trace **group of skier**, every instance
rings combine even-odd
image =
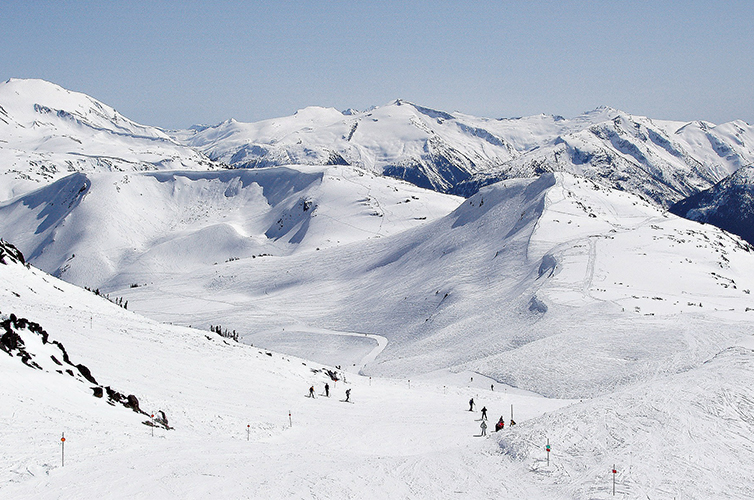
[[[325,383],[324,388],[324,397],[330,397],[330,388],[329,383]],[[315,398],[315,392],[314,385],[309,387],[308,397]],[[351,390],[349,387],[345,392],[345,398],[344,402],[350,402],[350,396]]]
[[[480,436],[487,436],[487,409],[484,405],[481,410],[481,421],[480,425],[481,431]],[[495,431],[497,432],[503,430],[505,426],[505,421],[502,415],[495,425]],[[473,411],[475,403],[473,397],[469,401],[469,411]],[[511,417],[510,423],[510,427],[516,425],[515,421]]]
[[[480,436],[486,436],[487,424],[487,409],[485,405],[481,409],[481,413],[480,424],[481,432]],[[495,432],[503,430],[505,426],[505,420],[503,416],[499,416],[501,417],[495,425]],[[324,388],[324,397],[330,397],[330,390],[329,383],[325,383]],[[473,413],[475,404],[473,396],[469,401],[469,411]],[[349,387],[345,392],[345,397],[344,402],[350,402],[350,396],[351,390]],[[315,390],[313,384],[309,389],[308,397],[315,398]],[[511,418],[509,426],[512,427],[517,423]]]

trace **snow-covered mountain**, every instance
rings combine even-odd
[[[666,213],[633,195],[603,187],[588,180],[562,173],[546,174],[535,180],[510,180],[483,189],[445,217],[389,237],[276,258],[224,262],[183,275],[160,276],[159,285],[149,270],[127,276],[136,283],[152,283],[156,286],[112,289],[126,298],[134,309],[159,320],[206,327],[219,322],[239,331],[246,342],[335,364],[353,364],[371,350],[371,340],[344,350],[326,334],[330,331],[375,334],[386,337],[387,347],[363,371],[373,376],[412,377],[438,370],[473,371],[505,383],[550,396],[587,397],[607,393],[622,385],[664,373],[682,372],[715,354],[740,332],[741,322],[751,322],[754,254],[749,244],[712,226],[704,226]],[[187,313],[187,301],[197,305]]]
[[[124,117],[112,108],[84,94],[73,92],[43,80],[12,79],[0,84],[0,187],[0,199],[4,200],[75,172],[132,171],[178,169],[211,169],[215,166],[201,153],[179,144],[160,129],[138,124]]]
[[[30,193],[0,204],[0,234],[20,248],[34,265],[70,282],[93,288],[105,286],[116,276],[118,285],[144,284],[139,280],[149,273],[149,282],[160,281],[162,277],[175,274],[191,274],[198,269],[212,269],[214,264],[242,258],[264,258],[285,256],[297,251],[318,251],[334,246],[395,234],[445,215],[458,206],[463,199],[419,188],[402,181],[382,177],[350,167],[334,166],[325,167],[289,166],[263,169],[242,170],[105,173],[75,173]]]
[[[700,222],[712,224],[729,232],[740,236],[749,242],[754,244],[754,167],[748,166],[738,170],[712,187],[678,202],[671,207],[670,211],[680,216]]]
[[[9,199],[0,202],[0,235],[24,251],[0,241],[0,497],[5,498],[379,498],[513,497],[518,498],[607,498],[615,476],[618,495],[647,498],[751,498],[754,493],[751,436],[754,429],[754,342],[749,329],[754,313],[754,247],[727,232],[668,214],[662,208],[735,172],[698,212],[715,213],[731,202],[748,208],[752,128],[741,121],[724,124],[661,122],[602,108],[570,120],[542,115],[508,121],[431,110],[401,100],[366,112],[306,108],[292,117],[250,124],[234,122],[172,133],[134,124],[97,101],[44,82],[11,80],[0,89],[0,155],[13,155],[1,187]],[[478,414],[466,411],[471,397],[495,419],[516,415],[517,426],[480,440]],[[238,332],[240,343],[210,332],[211,327]],[[207,157],[242,168],[215,170]],[[61,466],[61,432],[65,433],[66,466]],[[436,191],[476,193],[464,199]],[[326,382],[335,397],[319,397]],[[349,387],[354,405],[341,400]],[[303,397],[314,384],[318,398]],[[552,444],[549,467],[543,445]]]
[[[710,186],[742,166],[754,162],[754,128],[741,120],[717,126],[704,122],[687,123],[655,120],[604,107],[571,119],[545,115],[513,119],[490,119],[429,109],[403,100],[398,100],[365,112],[340,112],[331,108],[308,107],[291,116],[251,123],[230,120],[213,127],[204,127],[182,134],[181,138],[213,159],[242,168],[294,163],[313,164],[349,164],[408,181],[427,188],[469,196],[485,185],[509,178],[532,177],[548,171],[564,171],[587,177],[604,185],[628,191],[665,206]]]

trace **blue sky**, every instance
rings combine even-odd
[[[706,2],[581,1],[463,2],[326,1],[318,2],[137,2],[29,1],[1,0],[0,11],[0,78],[41,78],[90,95],[118,109],[123,115],[145,124],[178,129],[196,123],[214,124],[231,117],[246,122],[286,115],[308,105],[363,109],[401,98],[443,110],[492,117],[507,117],[543,113],[573,116],[602,104],[659,119],[727,121],[739,118],[754,124],[754,3],[746,1]]]

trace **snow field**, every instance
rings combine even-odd
[[[389,340],[384,352],[362,369],[366,375],[408,378],[442,369],[482,373],[503,383],[553,397],[572,398],[593,397],[656,374],[689,370],[741,337],[740,321],[748,321],[751,311],[752,255],[747,245],[723,232],[669,215],[628,193],[617,192],[566,174],[557,174],[537,180],[511,180],[482,190],[447,216],[390,237],[369,240],[315,252],[298,252],[283,258],[243,259],[163,280],[159,284],[113,291],[129,300],[130,307],[162,321],[205,327],[217,323],[240,332],[244,342],[345,366],[357,364],[371,346],[315,334],[320,329],[381,335]],[[292,332],[308,331],[305,337]]]
[[[2,495],[17,498],[136,498],[147,494],[170,498],[206,498],[211,495],[238,498],[366,498],[378,496],[421,498],[446,495],[449,487],[472,496],[481,491],[496,494],[520,488],[502,482],[489,468],[501,466],[492,442],[473,438],[479,431],[479,412],[467,412],[469,397],[475,396],[478,408],[486,404],[491,420],[508,413],[510,404],[515,404],[518,424],[569,403],[530,395],[495,392],[475,387],[442,386],[432,381],[403,381],[362,377],[348,373],[345,381],[332,382],[320,370],[322,365],[226,341],[214,334],[156,323],[112,305],[105,300],[38,272],[15,265],[0,268],[0,291],[4,310],[40,323],[54,339],[64,343],[73,362],[86,364],[100,383],[138,396],[143,410],[164,410],[174,430],[151,429],[141,424],[145,417],[91,396],[88,386],[67,376],[29,369],[13,357],[0,356],[3,378],[9,382],[2,387],[3,415],[8,423],[0,430],[3,462]],[[60,433],[66,435],[66,466],[60,467]],[[319,396],[327,379],[331,385],[332,398]],[[315,400],[304,397],[311,383],[318,389]],[[351,388],[353,404],[342,402],[345,387]],[[288,412],[292,414],[293,428],[289,427]]]

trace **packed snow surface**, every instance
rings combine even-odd
[[[5,498],[210,498],[485,498],[507,496],[518,498],[611,498],[613,466],[617,469],[616,490],[621,497],[680,498],[749,498],[754,493],[751,438],[754,414],[751,374],[754,363],[752,335],[742,332],[728,347],[685,371],[673,374],[657,373],[652,378],[589,400],[556,400],[514,389],[475,374],[438,372],[412,380],[369,377],[224,339],[215,333],[154,322],[32,268],[13,262],[0,266],[0,320],[8,321],[9,314],[40,324],[53,340],[64,344],[73,363],[85,364],[99,383],[138,396],[142,411],[166,414],[172,430],[145,425],[154,419],[94,396],[88,382],[56,371],[48,352],[27,328],[15,328],[42,369],[28,367],[17,357],[0,352],[2,427],[0,431],[0,494]],[[479,408],[488,408],[488,437],[481,437]],[[496,434],[491,431],[500,416],[507,426]],[[330,385],[331,397],[323,396],[325,382]],[[475,399],[475,412],[468,411],[470,397]],[[313,384],[316,398],[305,397]],[[545,443],[552,446],[548,465]],[[350,389],[350,402],[345,402],[345,389]],[[510,428],[511,409],[517,424]],[[570,363],[583,367],[578,356]]]
[[[362,370],[367,375],[409,377],[442,369],[476,371],[504,383],[550,396],[580,398],[609,393],[618,387],[664,373],[685,371],[720,351],[751,321],[754,254],[748,244],[712,226],[703,226],[668,214],[632,195],[615,191],[567,174],[545,174],[537,180],[511,180],[485,188],[445,217],[393,236],[279,258],[241,259],[197,270],[189,275],[152,277],[148,271],[128,278],[147,286],[115,288],[109,292],[127,298],[133,309],[159,320],[204,327],[220,323],[238,331],[245,342],[337,364],[354,364],[371,349],[370,343],[343,338],[349,347],[326,347],[334,338],[314,335],[304,327],[384,336],[389,341],[384,351]],[[332,351],[341,352],[340,362],[332,356]]]

